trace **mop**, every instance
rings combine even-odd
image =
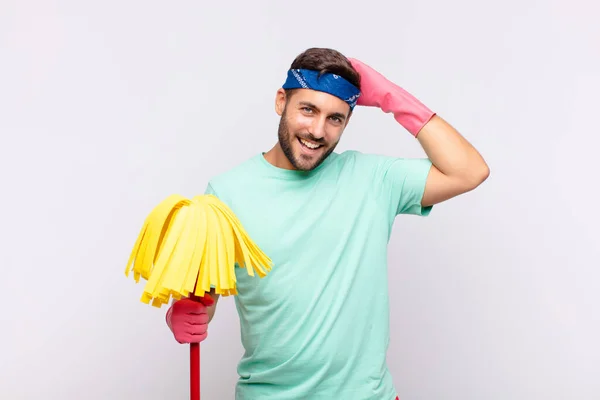
[[[179,195],[171,195],[156,206],[147,217],[135,243],[127,264],[125,274],[128,278],[132,272],[136,284],[142,279],[146,281],[141,298],[142,302],[159,308],[173,299],[177,300],[187,297],[200,301],[206,306],[212,305],[213,301],[209,294],[212,289],[221,296],[237,295],[235,268],[245,268],[250,276],[265,277],[272,267],[272,261],[251,239],[231,209],[214,195],[206,194],[189,199]],[[200,400],[200,343],[190,343],[190,400]]]

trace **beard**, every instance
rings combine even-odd
[[[335,149],[338,143],[338,141],[328,146],[327,143],[322,140],[314,138],[313,136],[309,134],[298,136],[290,132],[289,127],[287,123],[285,109],[280,119],[278,131],[278,140],[284,154],[294,168],[301,171],[310,171],[318,167]],[[322,144],[321,151],[321,155],[310,156],[296,152],[299,154],[294,153],[293,141],[299,142],[299,138],[307,139],[319,144]]]

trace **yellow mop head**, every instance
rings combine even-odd
[[[250,238],[230,208],[213,195],[201,195],[188,199],[179,195],[171,195],[152,210],[146,219],[132,251],[125,272],[127,277],[132,270],[135,281],[139,283],[140,277],[147,281],[140,301],[158,307],[168,303],[171,297],[178,300],[191,294],[202,297],[214,287],[216,293],[225,296],[237,294],[235,272],[235,265],[247,269],[248,275],[263,277],[272,269],[272,262]]]

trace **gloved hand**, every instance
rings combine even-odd
[[[403,89],[386,78],[381,74],[363,62],[353,58],[348,58],[352,65],[357,71],[361,77],[361,94],[357,102],[357,105],[377,107],[381,108],[384,112],[393,114],[395,119],[399,123],[415,137],[426,123],[436,114],[420,102],[420,101]]]
[[[215,302],[207,295],[203,298],[184,298],[173,303],[166,313],[166,321],[177,342],[182,344],[187,343],[198,343],[206,340],[209,317],[206,309]]]

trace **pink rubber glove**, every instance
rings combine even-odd
[[[194,300],[188,298],[182,299],[173,303],[167,312],[166,317],[166,321],[177,342],[182,344],[187,343],[198,343],[204,341],[207,336],[207,332],[209,317],[206,308],[212,304],[212,299],[206,297],[202,299]]]
[[[354,58],[349,58],[352,65],[357,71],[361,77],[361,94],[356,105],[377,107],[381,108],[384,112],[393,114],[396,120],[416,138],[422,127],[436,114],[405,90],[390,81],[381,74],[366,64]]]

